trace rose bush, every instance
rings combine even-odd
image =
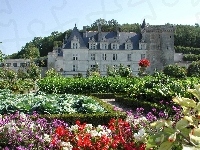
[[[141,59],[138,64],[139,64],[140,67],[146,67],[150,66],[150,61],[148,59],[144,58],[145,59]]]

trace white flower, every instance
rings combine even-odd
[[[72,150],[73,146],[69,143],[71,142],[62,142],[61,141],[60,146],[62,146],[63,150]]]
[[[78,130],[79,126],[77,125],[72,125],[69,129],[70,131],[74,131]]]
[[[20,118],[26,119],[27,117],[24,113],[20,113]]]
[[[51,141],[51,139],[49,135],[48,134],[44,134],[44,141],[49,142]]]
[[[141,129],[137,132],[139,133],[134,133],[134,137],[136,140],[137,141],[144,141],[147,134],[146,134],[144,129]]]
[[[99,133],[95,130],[90,130],[90,132],[89,132],[93,138],[94,137],[99,136]]]
[[[33,123],[30,124],[30,128],[33,132],[33,130],[35,126],[35,124]]]
[[[86,124],[85,127],[91,129],[93,128],[93,125],[91,124]]]

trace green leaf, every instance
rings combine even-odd
[[[189,125],[189,121],[185,119],[183,119],[179,120],[176,124],[176,129],[180,130],[185,128]]]
[[[173,145],[173,143],[168,141],[164,142],[160,145],[160,146],[158,150],[171,150],[171,149]]]

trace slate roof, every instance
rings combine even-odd
[[[71,41],[73,40],[74,36],[78,37],[76,38],[79,39],[80,45],[80,49],[84,49],[87,48],[85,42],[84,42],[82,37],[76,26],[75,26],[73,30],[72,31],[71,35],[70,36],[65,42],[65,44],[63,48],[66,49],[70,49],[71,47]]]
[[[111,47],[111,43],[116,42],[114,41],[118,40],[120,50],[124,50],[126,41],[129,40],[133,43],[133,49],[138,51],[139,47],[140,34],[137,34],[133,32],[101,32],[99,33],[98,31],[80,32],[78,30],[76,26],[75,26],[69,38],[64,40],[66,41],[63,43],[65,44],[63,48],[66,49],[71,49],[71,41],[75,35],[79,39],[80,45],[80,49],[90,48],[89,47],[88,41],[89,43],[90,39],[93,39],[93,37],[98,44],[99,40],[98,38],[100,33],[101,34],[101,38],[104,38],[104,36],[109,44],[109,50]],[[97,48],[98,50],[99,48],[99,43]]]

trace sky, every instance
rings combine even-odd
[[[173,24],[194,25],[196,23],[200,23],[200,0],[0,0],[0,43],[0,49],[3,53],[7,55],[11,54],[16,53],[22,49],[20,48],[35,37],[44,37],[50,35],[54,31],[63,32],[69,29],[73,29],[76,23],[77,29],[82,29],[82,27],[86,25],[90,25],[100,18],[107,20],[116,19],[120,24],[129,23],[137,23],[141,24],[144,18],[149,25],[163,25],[167,23]]]

